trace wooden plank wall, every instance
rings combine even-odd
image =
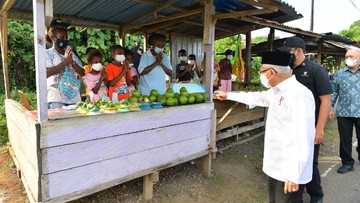
[[[17,167],[21,172],[21,178],[28,194],[29,199],[32,201],[41,201],[40,186],[40,174],[41,170],[38,164],[41,164],[41,160],[39,146],[40,124],[31,118],[25,115],[25,111],[28,111],[24,107],[15,101],[14,100],[6,99],[5,101],[5,105],[7,121],[7,125],[9,133],[9,140],[11,148],[15,155],[14,159],[16,159]]]
[[[203,156],[211,151],[210,143],[213,132],[212,127],[212,112],[214,107],[212,103],[200,104],[153,110],[120,114],[57,120],[44,123],[41,138],[43,173],[42,177],[44,201],[62,201],[66,198],[71,199],[86,195],[90,191],[97,191],[114,185],[119,184],[119,180],[130,180],[139,175],[144,175],[154,172],[154,169],[165,168],[188,160]]]

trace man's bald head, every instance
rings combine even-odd
[[[346,59],[345,62],[348,67],[353,70],[357,70],[359,68],[360,64],[360,49],[351,49],[346,52],[345,59]]]

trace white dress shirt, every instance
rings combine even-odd
[[[275,87],[271,88],[267,91],[259,92],[229,92],[227,96],[227,100],[232,100],[247,104],[265,107],[269,107],[266,121],[263,166],[263,171],[269,176],[277,180],[285,182],[287,180],[299,184],[305,184],[311,181],[312,177],[313,153],[314,148],[315,126],[315,103],[311,91],[297,81],[294,75],[280,83]]]

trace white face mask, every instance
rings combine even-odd
[[[234,59],[233,58],[233,55],[227,55],[227,59],[230,60]]]
[[[125,55],[116,55],[115,58],[116,61],[121,63],[125,61],[126,57],[125,59]]]
[[[265,86],[266,88],[270,88],[271,86],[269,83],[269,79],[266,78],[266,75],[269,70],[265,73],[264,74],[260,74],[260,78],[261,84]]]
[[[92,64],[91,68],[96,71],[100,71],[102,68],[103,67],[101,63],[95,63],[97,64]]]
[[[181,56],[179,57],[180,61],[186,61],[187,59],[187,57],[185,56]]]
[[[346,65],[351,68],[357,65],[357,59],[351,59],[349,58],[345,60]]]
[[[156,52],[154,53],[158,53],[157,54],[164,51],[164,48],[155,47],[154,51]]]
[[[129,66],[132,67],[135,65],[132,63],[130,63]]]
[[[195,64],[195,60],[188,60],[188,64],[193,65]]]

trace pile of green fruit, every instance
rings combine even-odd
[[[241,91],[248,92],[263,91],[265,91],[269,89],[263,86],[256,86],[250,85],[248,86],[239,88],[239,92],[243,92]]]
[[[173,106],[190,104],[199,103],[205,102],[209,100],[209,95],[206,93],[193,93],[189,94],[186,88],[183,86],[180,90],[180,93],[174,93],[173,89],[169,88],[164,95],[160,95],[158,91],[154,89],[151,90],[150,95],[147,95],[141,96],[139,91],[135,89],[132,93],[132,95],[129,99],[130,102],[159,102],[163,104],[165,106]]]

